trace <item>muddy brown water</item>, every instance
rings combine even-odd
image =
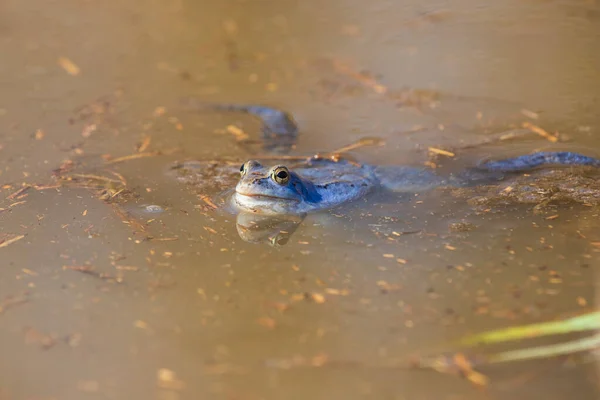
[[[183,108],[179,100],[189,95],[206,101],[268,103],[292,112],[302,129],[295,155],[332,150],[369,135],[383,138],[387,146],[353,151],[353,156],[366,162],[423,164],[428,158],[427,147],[450,148],[527,121],[569,137],[569,142],[552,143],[538,136],[456,152],[456,158],[438,158],[443,168],[460,168],[485,156],[516,154],[538,149],[568,148],[599,155],[598,119],[600,10],[596,1],[504,1],[486,5],[466,0],[450,2],[268,1],[146,1],[102,2],[61,0],[46,2],[8,0],[0,4],[0,234],[7,245],[0,248],[0,399],[211,399],[383,399],[598,398],[597,376],[593,364],[549,360],[483,368],[491,383],[483,391],[454,376],[400,367],[414,354],[429,354],[446,341],[481,330],[556,318],[594,308],[596,272],[600,265],[598,208],[577,205],[556,207],[535,215],[531,206],[517,205],[481,210],[439,191],[399,201],[360,202],[348,211],[309,216],[282,247],[248,243],[239,237],[233,215],[213,211],[189,188],[174,181],[167,171],[173,161],[219,159],[245,161],[250,155],[225,128],[231,124],[258,138],[259,125],[249,116],[226,113],[195,113]],[[76,172],[124,178],[134,198],[117,208],[102,202],[94,192],[76,187],[26,191],[13,197],[23,184],[53,185],[52,172],[67,160],[77,161]],[[118,157],[134,154],[142,143],[164,154],[106,166],[103,155]],[[449,228],[458,221],[473,224],[474,229],[460,233]],[[404,108],[381,90],[401,91]],[[160,205],[164,213],[144,214],[143,205]],[[434,108],[427,93],[442,92]],[[525,116],[523,108],[540,114],[536,121]],[[122,210],[133,216],[124,222]]]

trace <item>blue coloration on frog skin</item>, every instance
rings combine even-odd
[[[358,165],[348,161],[334,161],[323,159],[315,159],[292,171],[281,165],[268,168],[253,160],[246,162],[241,169],[241,177],[231,198],[232,205],[240,211],[269,215],[302,214],[332,208],[359,199],[377,188],[397,192],[420,192],[442,186],[466,186],[487,179],[495,179],[493,172],[511,172],[527,170],[546,165],[576,165],[600,167],[600,159],[594,158],[571,152],[540,152],[513,158],[482,163],[477,168],[481,172],[467,171],[459,176],[441,177],[424,168],[405,166],[382,166]]]
[[[376,186],[377,182],[367,168],[353,165],[347,162],[323,162],[319,161],[309,166],[290,171],[286,169],[288,176],[285,181],[277,182],[272,174],[285,166],[275,166],[271,168],[266,168],[256,161],[251,160],[244,164],[241,178],[232,197],[232,203],[240,210],[268,215],[291,214],[300,214],[321,209],[325,209],[360,198],[370,191]]]
[[[283,166],[265,167],[256,161],[250,160],[242,167],[242,176],[232,196],[232,204],[239,210],[267,215],[300,214],[334,207],[360,198],[379,187],[396,192],[417,192],[444,185],[447,181],[424,169],[404,166],[383,166],[357,165],[347,161],[334,161],[322,159],[312,161],[307,165],[290,172]],[[284,182],[277,182],[273,175],[274,171],[285,168],[290,177]]]
[[[568,165],[591,166],[600,167],[600,160],[595,158],[572,152],[539,152],[531,154],[503,160],[485,162],[479,165],[479,168],[490,171],[511,172],[523,171],[546,165]]]

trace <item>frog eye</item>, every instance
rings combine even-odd
[[[273,180],[277,183],[282,185],[286,184],[289,180],[290,178],[290,174],[287,168],[283,166],[279,166],[281,167],[277,167],[272,171],[271,176]]]
[[[240,168],[240,172],[241,176],[244,176],[246,172],[246,163],[242,164]]]

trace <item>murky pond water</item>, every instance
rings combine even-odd
[[[257,230],[264,221],[240,218],[212,205],[223,183],[209,173],[206,185],[179,182],[171,167],[180,163],[212,160],[215,167],[270,155],[254,140],[260,138],[260,124],[248,114],[191,111],[181,99],[190,97],[207,102],[267,103],[291,112],[301,128],[298,142],[288,155],[303,156],[333,151],[366,137],[380,138],[386,145],[357,148],[348,155],[362,163],[426,165],[449,175],[484,158],[528,153],[537,149],[569,149],[600,156],[598,129],[600,6],[596,1],[506,1],[483,5],[467,0],[450,2],[268,1],[126,1],[121,3],[65,0],[46,2],[8,0],[0,6],[0,254],[0,399],[161,398],[273,399],[338,398],[418,399],[441,398],[597,398],[597,372],[590,363],[557,359],[482,368],[491,381],[483,391],[455,376],[406,368],[411,356],[436,352],[444,342],[481,330],[550,319],[592,309],[600,257],[599,207],[588,200],[543,204],[493,200],[510,190],[462,193],[440,188],[415,195],[374,194],[342,209],[308,215],[303,221],[284,221],[283,236]],[[522,125],[544,128],[551,136],[523,135]],[[511,140],[489,140],[509,130],[517,136]],[[488,202],[469,201],[483,195],[494,197]]]

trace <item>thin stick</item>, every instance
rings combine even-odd
[[[4,241],[0,243],[0,248],[5,247],[18,241],[24,238],[27,235],[19,235],[17,236],[12,238],[8,240]]]
[[[108,163],[106,164],[114,164],[122,162],[146,157],[150,157],[158,155],[158,153],[156,152],[146,152],[142,153],[137,153],[126,156],[116,158],[106,162]]]

